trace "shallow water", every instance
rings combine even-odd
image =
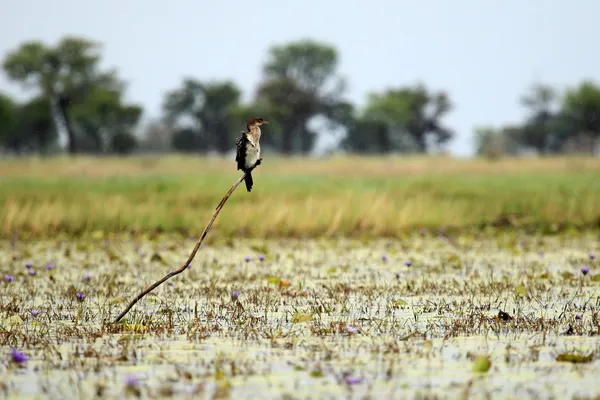
[[[16,279],[0,283],[0,392],[11,398],[91,398],[97,394],[110,399],[139,393],[144,398],[361,398],[365,396],[380,398],[585,398],[600,395],[599,327],[600,282],[593,281],[600,267],[590,255],[600,255],[600,242],[595,234],[555,236],[507,235],[473,237],[413,236],[387,241],[236,241],[203,247],[189,269],[169,281],[134,306],[122,325],[111,322],[137,292],[183,262],[194,243],[170,238],[123,237],[90,241],[2,243],[0,270]],[[579,364],[555,361],[560,353],[592,355],[591,362]],[[475,358],[482,354],[488,356],[492,367],[485,373],[472,372]],[[10,360],[11,347],[26,353],[28,361],[19,366]],[[30,261],[36,274],[32,277],[24,265]],[[508,313],[509,318],[497,318],[500,311]],[[77,301],[77,293],[85,294],[85,300]],[[293,323],[303,315],[309,321]]]

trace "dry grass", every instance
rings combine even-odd
[[[294,158],[285,159],[266,156],[264,164],[255,173],[255,187],[252,193],[238,190],[216,223],[210,236],[249,235],[258,237],[277,236],[351,235],[392,236],[418,228],[468,228],[496,223],[526,226],[547,231],[560,226],[590,227],[600,223],[600,159],[584,158],[561,158],[488,161],[482,160],[456,160],[444,157],[337,157],[317,159]],[[126,158],[32,158],[3,160],[0,164],[0,211],[2,235],[17,233],[50,234],[56,232],[176,230],[197,236],[225,192],[239,175],[231,159],[172,156]]]

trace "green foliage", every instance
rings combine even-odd
[[[173,138],[173,145],[176,149],[185,151],[202,150],[216,150],[222,154],[228,151],[234,146],[236,133],[234,123],[241,93],[235,84],[229,81],[223,82],[211,82],[203,83],[187,77],[179,88],[167,93],[163,106],[166,124],[178,130],[177,139]]]
[[[369,94],[365,107],[359,108],[344,99],[346,82],[339,72],[338,50],[331,44],[306,39],[272,46],[268,51],[255,97],[247,104],[241,104],[241,91],[233,81],[201,81],[188,77],[176,88],[167,93],[163,102],[162,126],[149,125],[147,134],[140,136],[144,151],[167,151],[169,147],[178,151],[193,152],[215,151],[223,155],[233,150],[236,139],[248,119],[262,115],[270,122],[261,142],[264,148],[286,154],[312,152],[319,133],[344,134],[339,147],[353,153],[423,153],[433,149],[442,149],[452,138],[455,132],[442,121],[453,109],[453,102],[444,90],[435,91],[423,84],[399,85]],[[102,68],[101,44],[88,38],[67,35],[53,45],[34,40],[24,42],[7,53],[1,64],[8,78],[30,92],[33,97],[23,104],[0,94],[0,143],[4,150],[15,152],[47,152],[56,147],[59,129],[67,132],[68,152],[130,153],[139,145],[135,133],[143,111],[139,105],[127,103],[124,99],[126,86],[115,70]],[[533,84],[519,101],[528,112],[523,122],[503,127],[477,127],[474,131],[477,153],[493,159],[529,151],[544,154],[572,152],[594,153],[600,139],[600,86],[591,81],[561,91],[542,83]]]
[[[133,134],[125,132],[118,132],[112,136],[111,141],[111,149],[116,153],[125,155],[131,153],[135,148],[137,144],[137,140]]]
[[[269,121],[275,124],[270,127],[269,134],[277,138],[277,147],[284,154],[295,152],[308,153],[313,149],[316,133],[309,125],[309,121],[316,116],[323,116],[332,124],[339,123],[340,108],[346,109],[341,99],[345,89],[344,80],[337,75],[338,57],[336,49],[331,45],[308,40],[303,40],[284,45],[276,45],[271,48],[263,72],[263,79],[259,86],[257,102],[269,110]]]
[[[370,93],[364,115],[365,119],[381,124],[377,136],[380,148],[389,148],[397,150],[416,150],[420,152],[427,152],[429,139],[433,139],[437,145],[442,145],[453,137],[452,131],[442,125],[441,120],[453,107],[445,92],[432,93],[423,84],[418,84],[412,87],[404,87],[396,89],[390,89],[382,93]]]
[[[106,152],[108,146],[117,153],[130,152],[137,143],[132,133],[142,114],[142,108],[136,105],[127,105],[122,102],[122,93],[109,90],[103,87],[94,87],[88,95],[86,101],[72,106],[71,117],[75,130],[82,139],[86,137],[92,140],[91,147],[86,150],[98,153]]]
[[[203,141],[200,135],[196,133],[193,129],[187,128],[183,128],[175,131],[172,137],[172,146],[176,151],[187,152],[204,151],[208,150],[206,141]]]
[[[534,84],[530,90],[521,100],[521,104],[527,108],[529,115],[521,125],[494,130],[494,135],[489,131],[474,130],[478,154],[489,155],[493,153],[511,154],[520,150],[532,150],[540,154],[574,152],[593,154],[597,146],[600,135],[600,86],[590,81],[585,81],[575,88],[568,88],[562,93],[547,85],[541,84]]]
[[[68,147],[70,154],[82,150],[77,142],[92,142],[90,151],[101,152],[105,142],[110,142],[116,131],[124,133],[133,128],[141,115],[141,108],[137,106],[126,106],[120,101],[125,85],[118,78],[114,70],[103,71],[99,67],[101,57],[99,44],[88,39],[71,36],[66,36],[53,47],[38,41],[25,42],[7,54],[3,62],[3,68],[9,78],[36,93],[38,103],[47,102],[51,118],[42,118],[38,107],[37,111],[36,125],[43,124],[44,131],[43,140],[37,140],[37,147],[41,150],[51,142],[47,120],[57,121],[62,120],[68,136]],[[30,136],[19,133],[17,142],[27,142]]]
[[[48,99],[41,96],[35,97],[27,102],[22,104],[18,104],[6,96],[0,96],[0,145],[6,149],[17,153],[21,153],[33,151],[38,151],[43,152],[56,142],[58,136],[51,113],[51,105]]]
[[[16,103],[8,96],[0,93],[0,142],[5,143],[9,136],[11,136],[13,133],[18,121],[18,107]]]

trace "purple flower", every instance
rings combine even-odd
[[[575,318],[576,320],[580,320],[583,318],[579,315],[576,315]]]
[[[85,274],[83,279],[89,282],[92,278],[92,273],[89,272]]]
[[[348,376],[344,377],[346,384],[351,385],[359,384],[361,381],[361,379],[359,378]]]
[[[141,397],[140,383],[139,378],[135,375],[133,374],[129,374],[125,376],[125,391],[129,393],[133,394],[137,397]]]
[[[406,266],[408,267],[412,266],[412,262],[409,260],[408,259],[405,263]]]
[[[587,267],[582,267],[581,270],[581,272],[584,276],[588,274],[589,272],[589,268]]]
[[[251,257],[246,256],[244,259],[246,262],[250,262],[251,261]]]
[[[49,271],[53,270],[55,267],[55,265],[53,264],[49,264],[45,266],[45,269]]]
[[[594,260],[596,258],[595,254],[590,254],[589,257],[590,260]]]
[[[25,264],[25,266],[28,270],[29,269],[33,268],[33,264],[30,262],[29,262]]]
[[[358,328],[351,326],[347,326],[347,329],[348,333],[354,334],[358,333]]]
[[[232,295],[232,299],[235,300],[237,300],[239,296],[239,292],[238,291],[234,291]]]
[[[27,356],[23,353],[13,348],[11,352],[11,355],[12,361],[18,364],[20,364],[24,363],[28,360]]]
[[[382,261],[384,262],[388,262],[388,258],[387,255],[383,254],[381,257]]]
[[[81,293],[78,293],[76,296],[78,300],[78,301],[82,302],[85,298],[86,297],[85,294]]]
[[[260,255],[259,257],[259,261],[263,261],[267,258],[263,255]]]
[[[5,281],[9,282],[13,282],[15,280],[14,276],[13,276],[6,274],[4,276]]]
[[[31,313],[33,317],[36,317],[39,313],[40,312],[36,309],[32,309],[34,310],[31,310]]]
[[[192,263],[189,263],[186,267],[186,269],[190,269],[192,267]]]
[[[28,273],[30,276],[34,276],[36,275],[36,271],[32,269],[30,269],[29,268]]]

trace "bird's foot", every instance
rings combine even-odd
[[[261,165],[263,159],[262,157],[258,159],[255,163],[255,167],[259,165]]]

